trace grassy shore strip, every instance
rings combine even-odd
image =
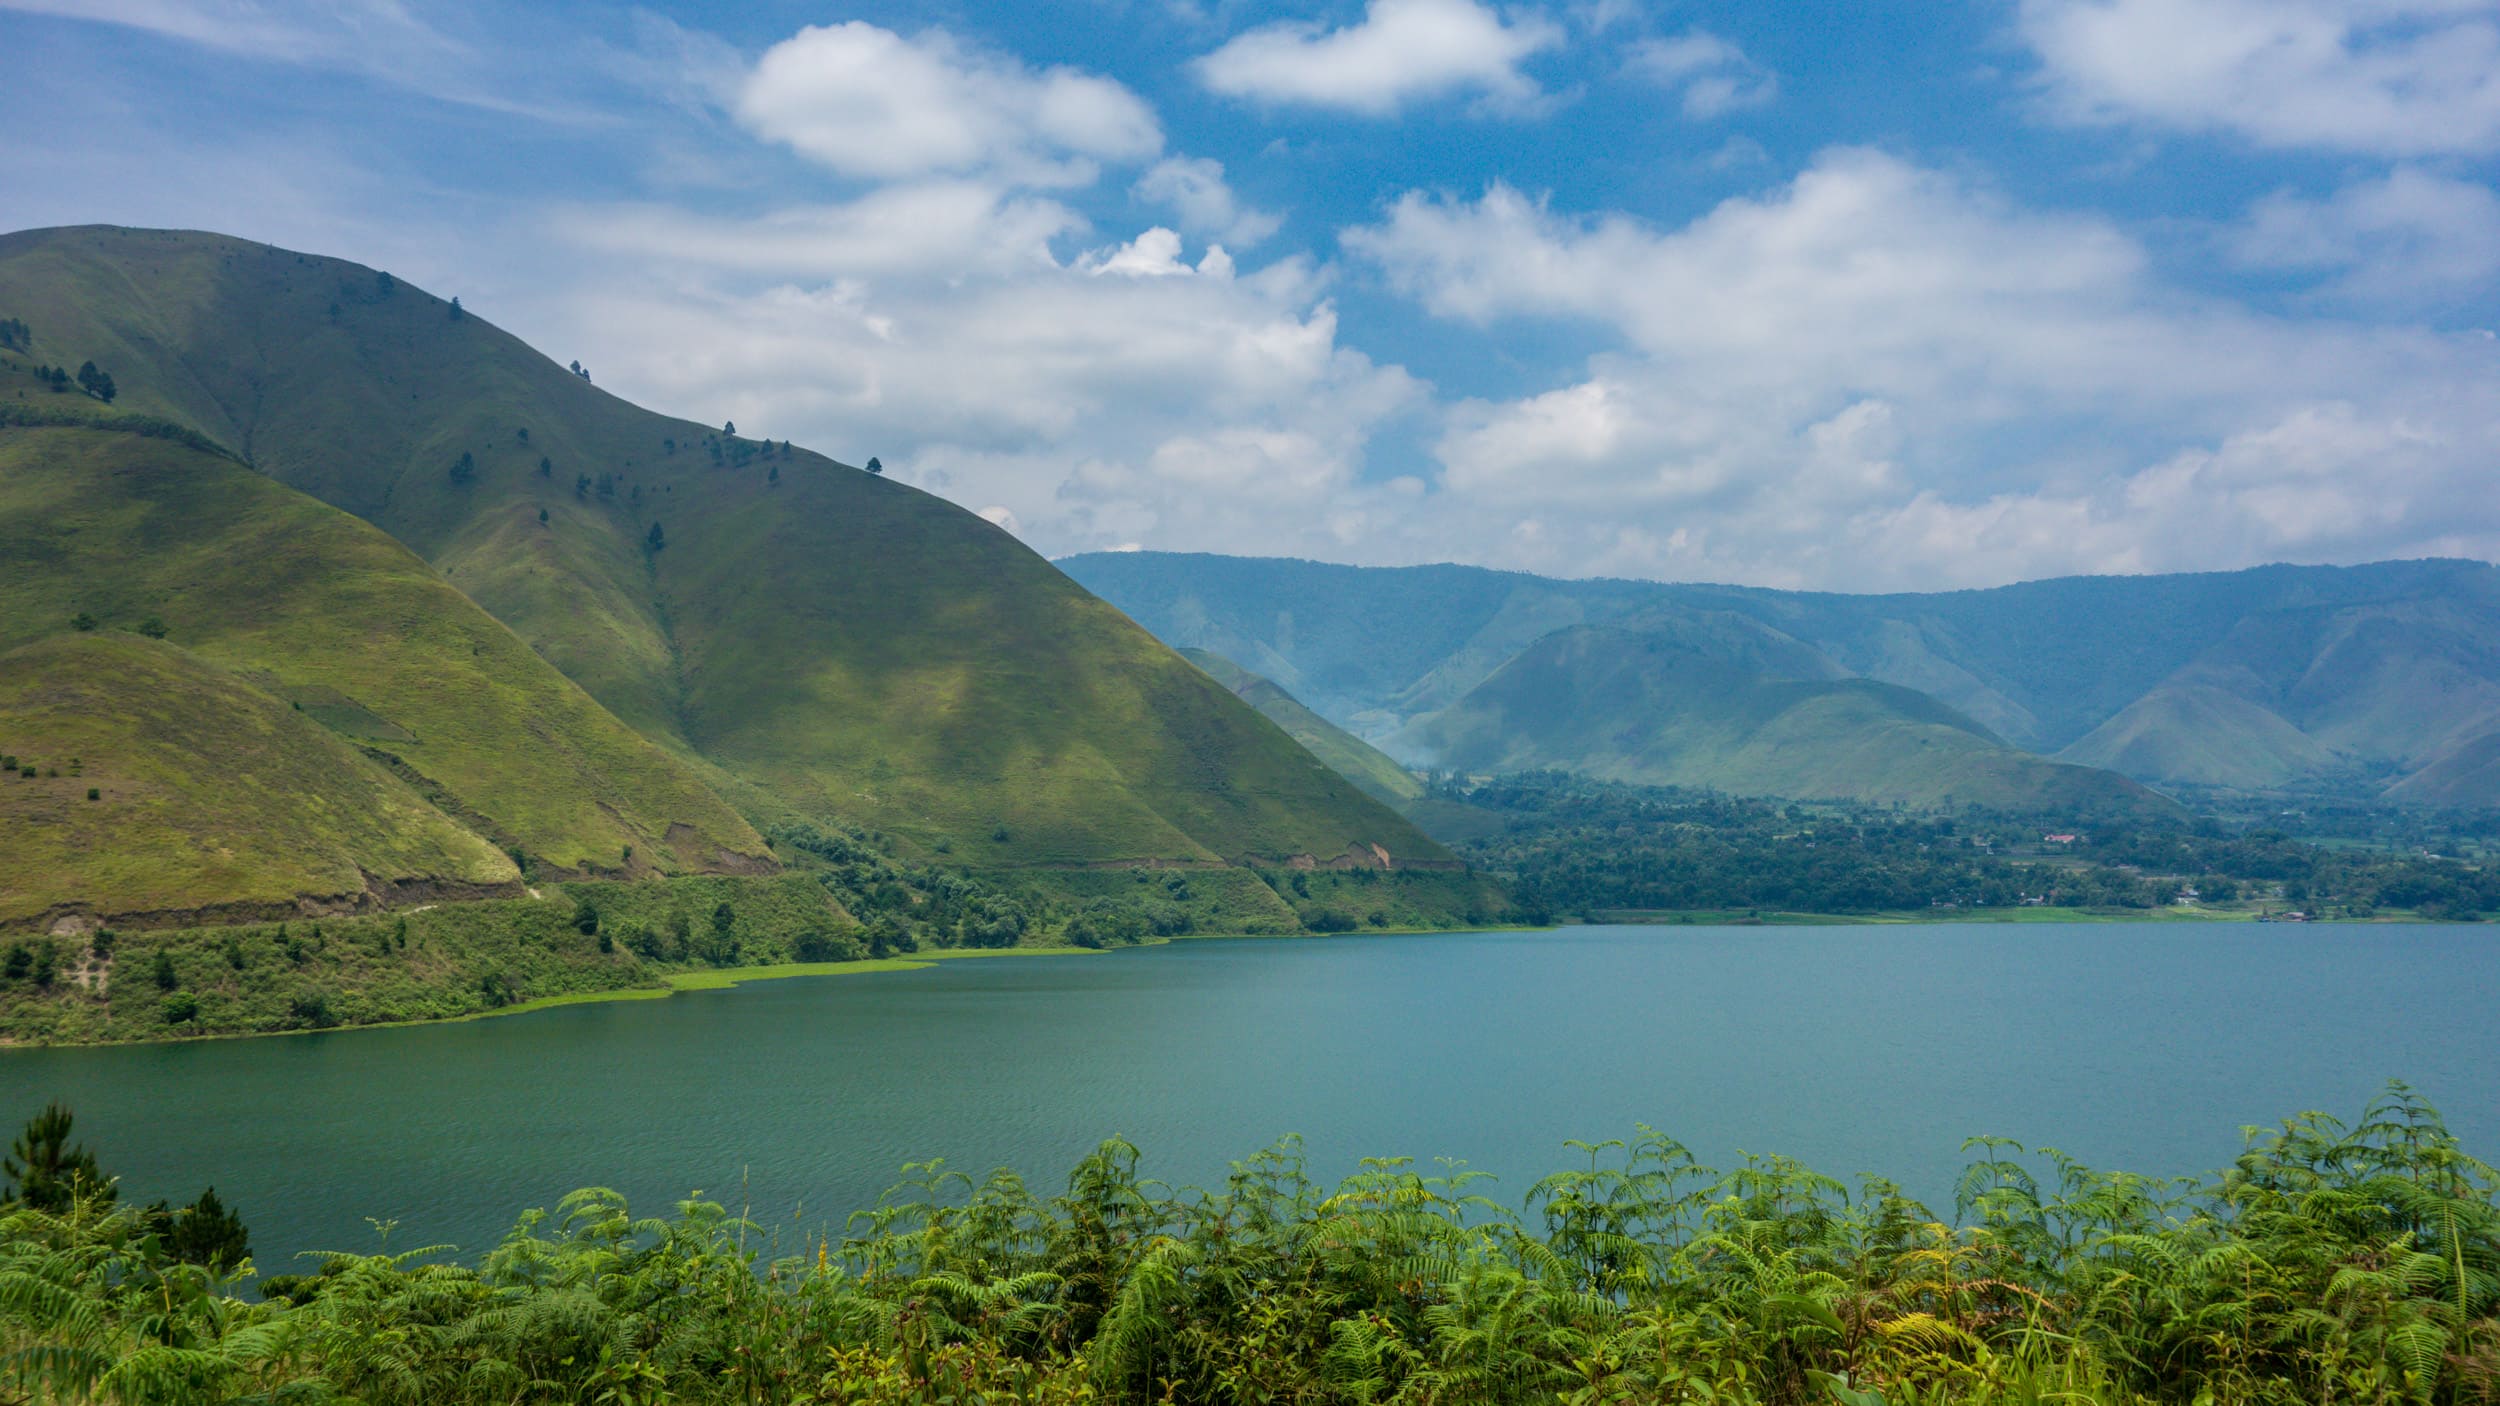
[[[2260,910],[2253,907],[2198,906],[2144,909],[2037,906],[2033,907],[1944,910],[1912,910],[1849,914],[1740,910],[1598,910],[1589,916],[1590,923],[1651,926],[1892,925],[1959,923],[1991,923],[2006,924],[2174,922],[2250,923],[2260,920]],[[2313,921],[2384,924],[2439,922],[2411,910],[2382,910],[2366,918],[2338,917]]]

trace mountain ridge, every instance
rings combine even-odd
[[[996,527],[942,500],[801,449],[668,418],[614,398],[471,313],[374,269],[219,236],[85,227],[0,235],[0,306],[30,324],[50,359],[91,357],[115,371],[128,409],[196,430],[278,480],[370,521],[401,540],[619,718],[735,797],[757,823],[836,818],[877,827],[915,856],[977,868],[1121,862],[1259,862],[1373,846],[1422,860],[1447,860],[1435,842],[1325,769],[1254,711]]]
[[[1173,642],[1262,659],[1324,715],[1392,751],[1416,720],[1451,706],[1538,639],[1572,625],[1636,625],[1645,611],[1716,611],[1744,617],[1814,650],[1842,672],[1920,690],[2034,754],[2086,764],[2122,761],[2136,779],[2157,785],[2295,791],[2401,800],[2433,791],[2404,781],[2500,730],[2500,568],[2487,563],[2439,558],[2344,567],[2280,565],[2168,576],[2072,577],[1946,592],[1862,595],[1613,579],[1563,580],[1457,565],[1369,568],[1294,560],[1103,552],[1064,559],[1066,570]],[[2271,618],[2306,621],[2301,668],[2264,686],[2209,677],[2233,662],[2232,632]],[[2434,677],[2454,704],[2438,728],[2422,727],[2408,688]],[[2457,780],[2488,773],[2464,763],[2445,767],[2438,795],[2490,805],[2500,797]],[[2124,724],[2113,720],[2165,688],[2225,688],[2139,708]],[[2165,735],[2197,718],[2190,736]]]

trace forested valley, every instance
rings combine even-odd
[[[2500,909],[2500,873],[2488,860],[2500,813],[2381,810],[2355,806],[2180,817],[2171,823],[1987,811],[1925,812],[1864,806],[1784,803],[1681,788],[1639,787],[1545,772],[1478,780],[1436,777],[1437,823],[1472,864],[1515,877],[1524,908],[1546,916],[1942,913],[2025,909],[2247,913],[2355,919],[2399,915],[2463,921]]]

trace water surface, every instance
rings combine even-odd
[[[1215,1184],[1229,1162],[1290,1131],[1304,1135],[1316,1171],[1333,1178],[1367,1155],[1458,1158],[1500,1177],[1491,1192],[1507,1202],[1570,1156],[1561,1144],[1657,1126],[1721,1165],[1744,1150],[1788,1153],[1833,1174],[1881,1173],[1948,1209],[1963,1137],[1985,1132],[2059,1146],[2100,1165],[2175,1174],[2227,1163],[2244,1125],[2315,1107],[2349,1116],[2394,1076],[2425,1091],[2482,1156],[2500,1155],[2500,940],[2489,928],[2153,924],[1767,928],[1645,927],[1425,936],[1196,941],[1092,957],[999,957],[906,973],[791,980],[463,1024],[165,1046],[0,1052],[0,1128],[60,1097],[128,1196],[186,1198],[209,1181],[247,1217],[264,1273],[303,1248],[372,1248],[368,1217],[399,1221],[392,1244],[486,1244],[521,1210],[589,1184],[615,1186],[652,1211],[698,1187],[781,1226],[870,1203],[904,1162],[940,1157],[973,1172],[1010,1164],[1051,1190],[1086,1148],[1114,1133],[1145,1147],[1149,1172],[1177,1183]]]

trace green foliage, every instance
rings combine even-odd
[[[0,1206],[15,1204],[41,1211],[60,1212],[84,1204],[110,1203],[116,1196],[112,1180],[100,1171],[95,1156],[83,1146],[70,1143],[75,1118],[66,1106],[52,1102],[27,1123],[5,1155],[0,1157]]]
[[[2207,1178],[2157,1181],[1979,1138],[1949,1217],[1872,1178],[1854,1188],[1773,1155],[1714,1171],[1662,1133],[1574,1147],[1575,1158],[1509,1209],[1485,1197],[1480,1179],[1377,1160],[1332,1188],[1312,1181],[1292,1140],[1237,1164],[1220,1189],[1173,1191],[1140,1178],[1136,1147],[1107,1141],[1048,1196],[1004,1170],[980,1181],[924,1164],[840,1231],[784,1239],[697,1195],[652,1218],[601,1188],[523,1214],[503,1242],[465,1263],[438,1249],[324,1256],[315,1272],[267,1279],[255,1304],[223,1270],[191,1271],[147,1212],[92,1205],[0,1215],[0,1353],[23,1393],[96,1402],[323,1400],[447,1403],[1032,1403],[1401,1406],[1868,1406],[2153,1406],[2328,1402],[2452,1406],[2488,1400],[2500,1348],[2500,1216],[2492,1168],[2464,1153],[2431,1110],[2399,1086],[2350,1127],[2313,1113],[2252,1134],[2234,1165]]]
[[[81,365],[76,375],[77,384],[91,396],[108,405],[116,398],[117,388],[111,376],[97,367],[92,360]]]
[[[2362,916],[2392,908],[2452,920],[2500,910],[2500,868],[2427,857],[2418,849],[2304,844],[2265,824],[2093,822],[2048,815],[1911,813],[1859,807],[1783,805],[1698,791],[1618,785],[1534,772],[1466,784],[1440,778],[1433,795],[1492,823],[1457,846],[1470,860],[1515,879],[1521,902],[1540,911],[1592,915],[1624,910],[1745,911],[1842,914],[1947,909],[2096,908],[2146,911],[2168,907],[2193,888],[2200,903]],[[2071,841],[2045,842],[2047,833],[2072,834]]]

